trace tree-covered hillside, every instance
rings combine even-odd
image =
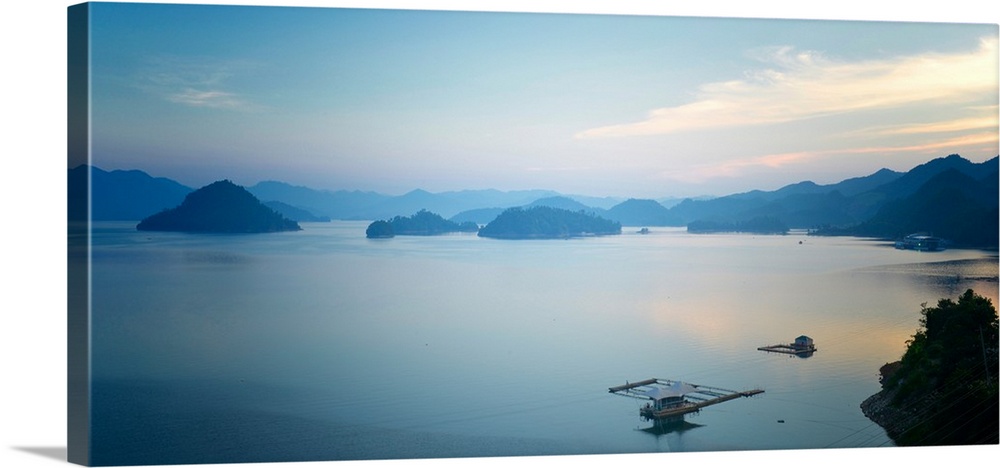
[[[694,221],[688,224],[687,231],[693,233],[711,233],[730,232],[760,234],[788,234],[789,228],[780,219],[773,217],[758,217],[746,221],[729,223],[724,222],[706,221]]]
[[[168,231],[218,233],[253,233],[302,230],[296,222],[287,219],[261,203],[257,198],[243,188],[227,180],[221,180],[208,185],[188,194],[179,206],[161,211],[142,220],[136,228],[141,231]]]
[[[927,232],[947,240],[954,245],[964,247],[996,247],[998,243],[998,224],[997,172],[992,172],[979,180],[954,169],[947,169],[924,182],[911,194],[903,198],[889,201],[871,218],[854,226],[838,229],[831,228],[820,230],[818,234],[840,234],[897,239],[916,232]]]
[[[435,235],[454,232],[476,232],[479,228],[478,224],[471,222],[456,223],[445,219],[436,213],[422,209],[410,217],[396,216],[389,220],[379,220],[370,224],[366,230],[366,238],[388,238],[398,235]]]
[[[621,233],[621,224],[613,221],[582,212],[577,212],[545,206],[538,206],[530,208],[511,208],[505,211],[479,231],[479,236],[504,239],[550,239],[576,237],[594,235],[609,235]]]
[[[863,403],[862,408],[867,416],[880,424],[899,445],[947,445],[998,444],[998,436],[998,318],[996,309],[989,299],[968,290],[955,301],[941,298],[936,307],[924,307],[921,312],[920,329],[913,335],[900,361],[887,364],[881,368],[883,390]]]

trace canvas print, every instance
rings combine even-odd
[[[997,445],[998,25],[937,23],[95,2],[68,7],[69,128],[68,187],[69,459],[93,466],[632,454],[691,452]]]

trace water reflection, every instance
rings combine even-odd
[[[681,417],[679,418],[655,421],[653,425],[649,427],[640,429],[641,431],[658,437],[674,433],[678,434],[704,426],[704,425],[690,422]]]

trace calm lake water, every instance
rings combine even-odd
[[[969,288],[997,303],[997,256],[969,249],[927,253],[900,251],[871,240],[804,236],[695,235],[663,227],[643,236],[626,227],[621,236],[564,240],[500,241],[468,234],[371,240],[364,238],[365,222],[302,223],[302,232],[255,235],[200,235],[136,232],[133,223],[96,223],[93,236],[93,464],[150,464],[799,449],[892,446],[884,431],[861,414],[859,403],[879,390],[878,367],[899,358],[919,324],[921,304],[957,296]],[[607,393],[609,387],[654,376],[735,390],[762,388],[766,393],[713,406],[687,417],[685,425],[657,432],[637,416],[641,401]],[[758,346],[790,342],[802,333],[813,338],[819,351],[807,359],[757,351]]]

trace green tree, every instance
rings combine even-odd
[[[942,298],[935,307],[922,306],[920,328],[911,339],[896,371],[884,381],[884,387],[895,392],[892,403],[895,407],[916,415],[916,423],[903,432],[896,442],[902,445],[951,445],[993,443],[998,442],[997,365],[998,320],[996,309],[989,299],[976,294],[970,289],[960,296],[957,302]]]

